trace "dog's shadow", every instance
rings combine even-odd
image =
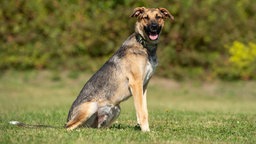
[[[110,129],[117,130],[127,130],[127,129],[140,131],[141,129],[139,125],[138,124],[134,126],[126,124],[116,124],[118,123],[114,124],[110,127]]]

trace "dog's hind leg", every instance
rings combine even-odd
[[[111,105],[108,105],[104,106],[100,108],[99,107],[98,114],[98,128],[107,127],[108,127],[116,120],[119,115],[121,110],[120,111],[120,107],[119,105],[115,106]]]
[[[67,122],[66,126],[67,130],[72,130],[85,123],[93,114],[97,112],[98,108],[98,106],[97,102],[86,102],[80,105],[75,108],[74,107],[73,113],[70,120]]]

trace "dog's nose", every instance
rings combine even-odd
[[[157,30],[158,26],[158,24],[156,23],[152,23],[150,27],[151,30]]]

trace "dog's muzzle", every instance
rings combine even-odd
[[[161,30],[162,27],[158,25],[160,24],[153,22],[147,26],[144,27],[144,29],[146,33],[150,40],[155,41],[153,40],[158,40],[159,36],[159,34]]]

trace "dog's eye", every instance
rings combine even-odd
[[[162,17],[158,15],[156,15],[156,19],[161,19]]]
[[[143,19],[149,20],[149,16],[147,15],[148,16],[144,16]]]

